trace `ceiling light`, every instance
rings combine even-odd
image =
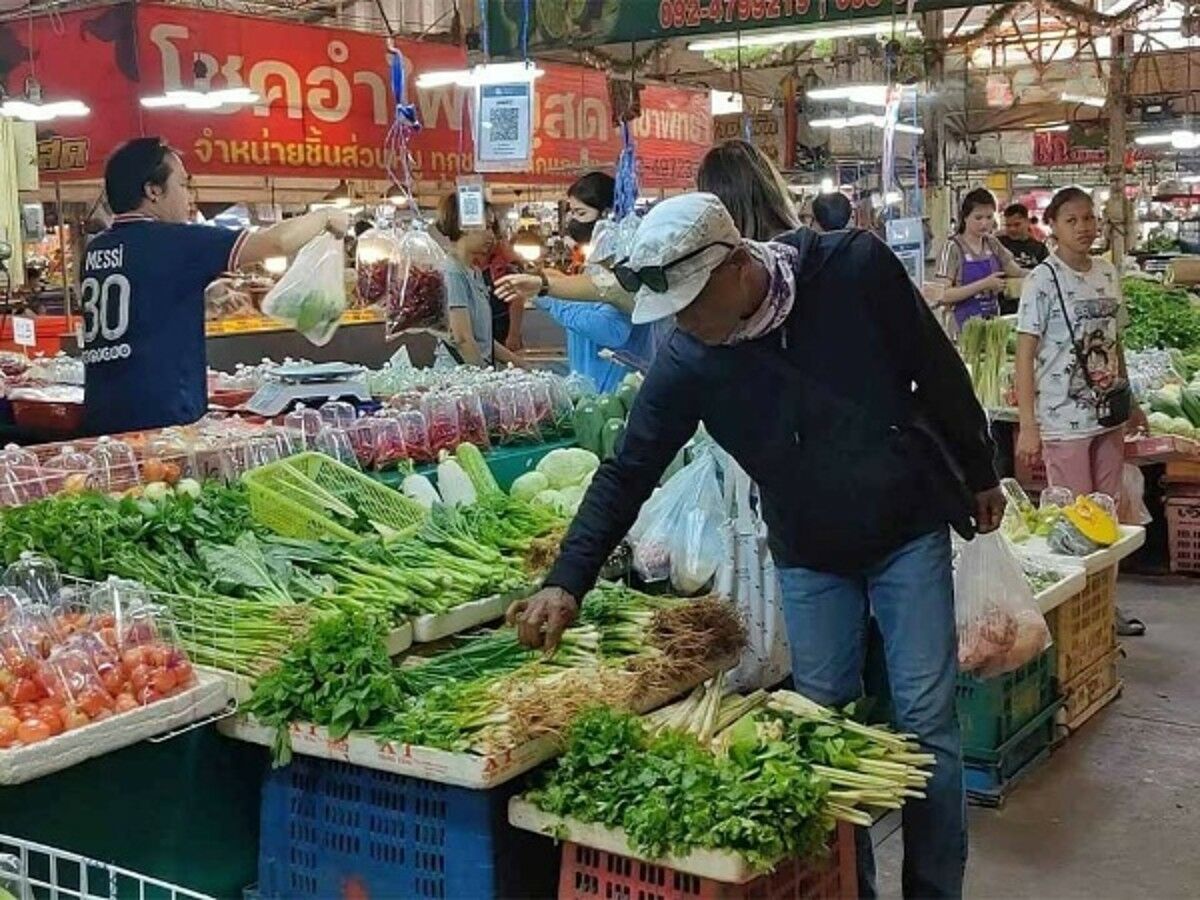
[[[514,252],[525,261],[531,263],[541,258],[544,248],[540,232],[535,227],[527,226],[518,231],[514,236],[511,242],[511,246]]]
[[[1192,174],[1181,177],[1183,178],[1178,179],[1184,183],[1192,184],[1200,183],[1200,175],[1196,174]]]
[[[811,120],[808,125],[813,128],[829,128],[837,130],[854,127],[871,126],[881,129],[885,129],[887,124],[885,117],[881,115],[862,114],[850,117],[839,117]],[[924,133],[923,127],[897,122],[894,126],[895,132],[919,135]]]
[[[820,186],[821,193],[826,194],[833,193],[835,190],[832,178],[827,177],[822,179]]]
[[[1015,175],[1015,179],[1021,181],[1038,181],[1041,179],[1037,175],[1026,173],[1019,173]]]
[[[71,100],[43,103],[19,99],[9,99],[0,104],[0,115],[32,122],[43,122],[62,117],[82,117],[90,114],[90,108],[80,100]]]
[[[865,84],[817,88],[805,92],[808,99],[820,101],[829,101],[844,100],[854,103],[882,107],[886,107],[891,92],[916,92],[915,86],[908,85]]]
[[[1065,92],[1060,95],[1063,102],[1080,104],[1096,108],[1103,108],[1107,102],[1105,98],[1097,96],[1075,94]]]
[[[1142,146],[1160,146],[1169,145],[1176,149],[1183,150],[1192,150],[1200,148],[1200,135],[1193,131],[1178,130],[1168,133],[1146,134],[1135,137],[1135,143]]]
[[[211,110],[226,106],[248,105],[260,101],[260,96],[245,87],[203,92],[191,90],[170,90],[161,95],[142,97],[140,101],[142,106],[149,109],[166,108],[179,108],[195,111]]]
[[[1044,133],[1067,132],[1071,129],[1069,124],[1062,124],[1038,126],[1033,129],[1037,133]]]
[[[900,204],[903,198],[901,193],[898,191],[888,191],[884,196],[885,202],[889,205],[895,205]]]
[[[699,52],[717,51],[751,47],[768,47],[835,39],[867,36],[900,37],[917,35],[919,31],[915,23],[907,22],[901,27],[895,27],[891,22],[869,22],[832,27],[817,27],[805,29],[791,29],[784,31],[707,39],[692,42],[687,45],[688,51]]]
[[[451,86],[473,87],[486,84],[496,84],[520,82],[531,82],[545,74],[543,70],[535,65],[522,62],[512,62],[477,65],[470,69],[427,72],[418,76],[416,84],[421,89]]]

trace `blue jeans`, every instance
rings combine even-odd
[[[906,898],[961,898],[967,850],[966,823],[960,737],[955,706],[957,652],[949,533],[935,532],[908,543],[876,567],[855,575],[843,576],[797,568],[778,571],[796,690],[820,704],[841,706],[862,696],[868,616],[874,615],[882,635],[895,727],[917,736],[924,748],[937,758],[924,800],[909,800],[903,808],[904,857],[902,887]],[[869,833],[857,828],[859,896],[875,897],[875,867]]]

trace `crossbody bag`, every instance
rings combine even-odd
[[[1106,428],[1119,426],[1128,421],[1132,412],[1133,396],[1129,381],[1119,378],[1106,388],[1098,387],[1092,379],[1082,343],[1077,340],[1059,280],[1052,264],[1043,262],[1051,275],[1061,310],[1067,327],[1076,361],[1088,386],[1092,389],[1098,424]]]

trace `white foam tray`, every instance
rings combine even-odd
[[[504,752],[485,756],[468,752],[457,753],[377,738],[365,733],[354,732],[340,740],[331,740],[326,728],[308,723],[293,723],[288,727],[293,753],[345,762],[416,778],[472,789],[488,789],[505,783],[559,754],[559,745],[551,737],[543,737]],[[225,736],[266,746],[274,746],[275,729],[257,722],[252,717],[240,715],[219,720],[217,727]],[[724,660],[715,664],[704,676],[659,693],[646,695],[635,706],[635,712],[649,712],[685,693],[720,670],[728,668],[734,660]]]
[[[197,670],[197,684],[188,690],[146,706],[64,733],[33,745],[0,751],[0,785],[20,784],[78,764],[86,760],[170,731],[218,712],[228,704],[229,694],[224,680],[206,671]]]
[[[1038,593],[1035,598],[1042,613],[1045,614],[1083,591],[1087,582],[1087,575],[1085,570],[1076,564],[1060,581]]]
[[[444,613],[427,615],[416,617],[412,620],[412,642],[429,643],[501,618],[512,598],[503,596],[495,596],[462,604]]]
[[[1121,525],[1120,530],[1120,537],[1116,543],[1109,547],[1084,557],[1072,557],[1054,553],[1050,549],[1045,538],[1035,537],[1014,546],[1017,553],[1036,561],[1051,565],[1060,565],[1065,561],[1070,561],[1083,566],[1085,573],[1090,575],[1117,564],[1140,548],[1145,543],[1145,529],[1138,526],[1129,526]]]
[[[614,829],[544,812],[519,796],[515,796],[509,802],[509,823],[514,827],[610,853],[666,867],[681,872],[725,883],[744,884],[763,874],[765,870],[753,867],[740,856],[732,852],[703,849],[696,850],[682,857],[670,855],[660,858],[651,858],[637,852],[630,847],[625,832],[621,829]]]
[[[412,622],[408,621],[392,629],[386,637],[386,643],[387,651],[390,656],[395,656],[406,650],[412,645],[414,636],[414,627]]]

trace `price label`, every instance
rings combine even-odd
[[[36,330],[35,321],[32,317],[20,316],[12,317],[13,339],[16,344],[23,347],[32,347],[36,345]]]

